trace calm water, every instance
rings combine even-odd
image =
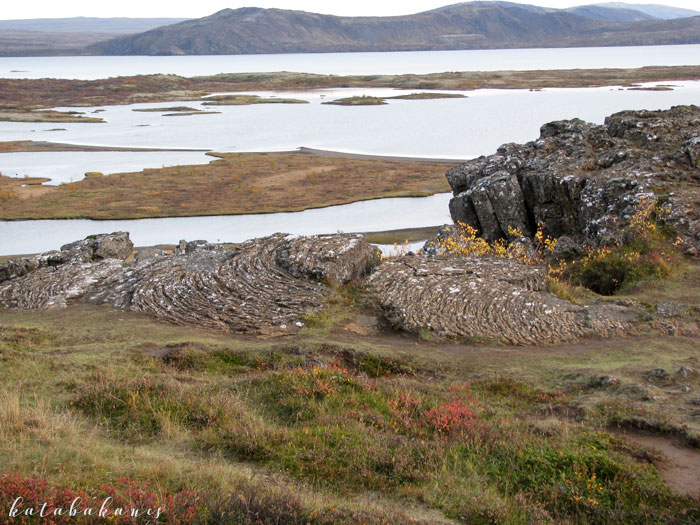
[[[88,80],[118,76],[162,73],[184,76],[212,75],[222,73],[288,71],[341,75],[358,74],[396,74],[409,73],[420,74],[453,71],[531,70],[583,68],[634,68],[651,65],[700,65],[700,45],[673,46],[492,50],[354,53],[205,56],[63,57],[0,57],[0,78],[67,78]]]
[[[0,221],[0,255],[41,252],[59,248],[63,244],[100,232],[128,231],[135,246],[145,246],[163,243],[176,243],[181,239],[193,240],[204,239],[213,242],[238,242],[279,232],[301,235],[308,235],[325,233],[375,231],[441,225],[451,221],[447,207],[452,194],[439,194],[431,197],[421,198],[394,198],[360,202],[344,205],[292,213],[131,220],[117,221],[63,220],[23,221]]]
[[[221,114],[186,117],[164,117],[157,113],[134,112],[129,106],[107,107],[102,115],[108,124],[65,124],[65,132],[44,132],[34,124],[0,123],[0,140],[33,139],[132,147],[189,147],[231,151],[263,151],[290,150],[300,146],[388,155],[465,158],[492,153],[502,142],[521,142],[537,138],[540,125],[550,120],[577,117],[600,123],[607,114],[627,108],[663,109],[678,104],[700,103],[700,82],[683,82],[673,91],[632,91],[613,88],[579,89],[551,89],[540,92],[485,90],[471,93],[468,99],[392,101],[386,106],[349,107],[322,105],[323,100],[353,94],[388,94],[386,90],[317,91],[299,95],[311,102],[303,105],[218,106]],[[183,238],[235,242],[280,231],[297,234],[332,233],[338,231],[374,231],[444,224],[450,220],[447,205],[449,194],[423,199],[387,199],[296,213],[282,214],[119,221],[38,221],[0,222],[0,254],[31,253],[57,248],[62,244],[95,233],[128,230],[137,245],[173,243]],[[104,154],[90,153],[16,153],[0,155],[0,170],[77,181],[85,171],[125,171],[152,162],[157,166],[209,160],[202,153],[182,152]]]
[[[547,121],[577,117],[598,123],[611,113],[630,108],[658,109],[680,104],[700,103],[700,82],[682,82],[672,91],[634,91],[609,88],[550,89],[538,92],[523,90],[481,90],[469,93],[467,99],[415,100],[393,100],[387,105],[350,107],[323,105],[322,101],[350,95],[392,95],[394,90],[382,89],[321,90],[303,93],[272,93],[277,96],[293,96],[308,100],[310,104],[262,104],[246,106],[220,106],[213,108],[221,114],[167,117],[157,113],[134,112],[134,106],[107,106],[101,115],[107,124],[71,123],[61,124],[65,131],[43,131],[48,126],[31,123],[0,123],[0,141],[19,140],[41,140],[107,146],[159,148],[191,148],[230,152],[259,151],[287,151],[302,147],[381,155],[464,159],[492,153],[505,142],[525,142],[537,138],[540,126]],[[58,155],[54,153],[33,153],[22,158],[15,153],[0,156],[0,170],[49,176],[54,168],[63,179],[79,180],[85,171],[103,171],[94,152],[69,157],[77,161],[73,171],[66,163],[57,168]],[[120,154],[104,158],[118,159],[133,170],[139,159],[153,158],[155,165],[180,163],[181,154]],[[171,104],[141,104],[137,107],[173,105]],[[188,106],[199,107],[201,102],[183,102]],[[184,155],[191,159],[198,154]]]
[[[180,152],[168,151],[161,152],[40,152],[0,153],[0,171],[3,175],[15,177],[44,177],[52,179],[47,185],[74,182],[83,179],[85,172],[95,171],[107,174],[136,171],[149,168],[158,168],[179,165],[206,164],[214,159],[201,152]]]

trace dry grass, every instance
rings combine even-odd
[[[104,177],[90,177],[85,180],[56,187],[26,186],[28,180],[0,177],[0,194],[12,193],[3,201],[1,219],[75,218],[116,219],[177,216],[215,215],[293,211],[385,197],[408,196],[426,196],[449,190],[444,174],[450,163],[407,162],[319,156],[297,153],[271,153],[267,154],[216,154],[221,158],[206,165],[148,169],[139,173],[117,174]]]

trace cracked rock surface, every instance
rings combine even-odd
[[[595,244],[605,244],[620,239],[621,231],[642,201],[663,202],[671,211],[666,220],[684,241],[689,254],[700,255],[700,108],[696,106],[678,106],[666,111],[625,111],[607,117],[604,125],[596,125],[577,120],[551,122],[542,126],[539,140],[523,144],[504,144],[492,155],[475,159],[449,170],[446,175],[455,195],[449,206],[453,220],[470,224],[487,240],[511,237],[507,228],[515,228],[532,237],[540,223],[544,225],[544,235],[556,238],[566,236]]]
[[[427,328],[441,335],[497,341],[520,345],[544,344],[571,341],[586,336],[596,335],[602,337],[626,333],[631,327],[635,316],[625,308],[612,305],[579,306],[559,299],[546,292],[545,268],[526,265],[512,260],[476,257],[450,257],[406,256],[381,264],[367,281],[371,295],[386,319],[393,327],[415,333]]]
[[[0,284],[0,306],[16,308],[59,308],[78,300],[94,304],[110,304],[117,308],[146,313],[177,324],[189,324],[230,331],[293,330],[302,325],[304,315],[322,308],[329,283],[344,284],[368,272],[377,262],[377,251],[359,235],[328,235],[297,237],[280,234],[244,242],[231,251],[200,241],[182,244],[173,254],[158,252],[125,263],[133,248],[126,234],[120,233],[92,238],[64,246],[61,251],[7,262],[0,269],[0,276],[7,276]]]

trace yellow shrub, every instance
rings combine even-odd
[[[456,222],[454,233],[446,238],[438,239],[438,253],[442,255],[477,256],[489,256],[516,260],[528,264],[541,264],[544,260],[544,256],[552,252],[556,244],[556,240],[544,236],[541,224],[535,236],[534,242],[535,252],[533,253],[520,243],[509,243],[504,239],[498,239],[490,242],[478,236],[477,230],[471,226],[462,222]],[[520,229],[509,226],[508,233],[511,238],[520,238],[524,236]]]

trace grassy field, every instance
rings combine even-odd
[[[308,326],[298,335],[271,340],[162,324],[142,315],[83,305],[43,312],[0,311],[0,466],[0,507],[22,494],[27,502],[62,501],[79,493],[90,503],[114,494],[115,505],[164,506],[168,523],[314,524],[563,523],[697,523],[700,518],[699,494],[681,495],[668,490],[674,471],[665,467],[659,455],[618,434],[617,429],[645,428],[698,445],[700,422],[681,386],[700,389],[699,375],[682,378],[675,373],[682,366],[699,369],[698,338],[663,336],[649,326],[627,339],[591,340],[569,345],[528,348],[465,345],[386,332],[374,323],[361,289],[337,289],[330,293],[326,310],[307,319]],[[679,297],[679,283],[690,282],[698,298],[700,267],[690,266],[670,281],[654,283],[662,298]],[[669,379],[649,378],[650,369],[668,369]],[[651,387],[667,393],[661,401],[645,394]],[[629,290],[627,298],[650,296]]]
[[[426,196],[450,190],[444,174],[450,164],[443,162],[403,161],[334,157],[297,153],[241,154],[215,154],[220,158],[206,165],[148,169],[141,172],[89,177],[82,181],[58,186],[40,186],[39,180],[21,179],[0,176],[0,219],[74,218],[115,219],[210,215],[294,211],[384,197],[411,196]]]
[[[429,74],[342,76],[284,72],[224,74],[208,77],[185,78],[172,75],[157,75],[122,77],[91,81],[48,79],[0,79],[0,111],[27,111],[32,109],[73,106],[92,106],[136,103],[198,100],[202,97],[214,93],[259,90],[302,90],[326,88],[361,87],[368,88],[375,87],[419,90],[532,89],[563,87],[634,86],[639,83],[650,82],[694,80],[700,79],[700,73],[696,66],[653,66],[636,69],[615,69],[473,72],[453,72]]]

